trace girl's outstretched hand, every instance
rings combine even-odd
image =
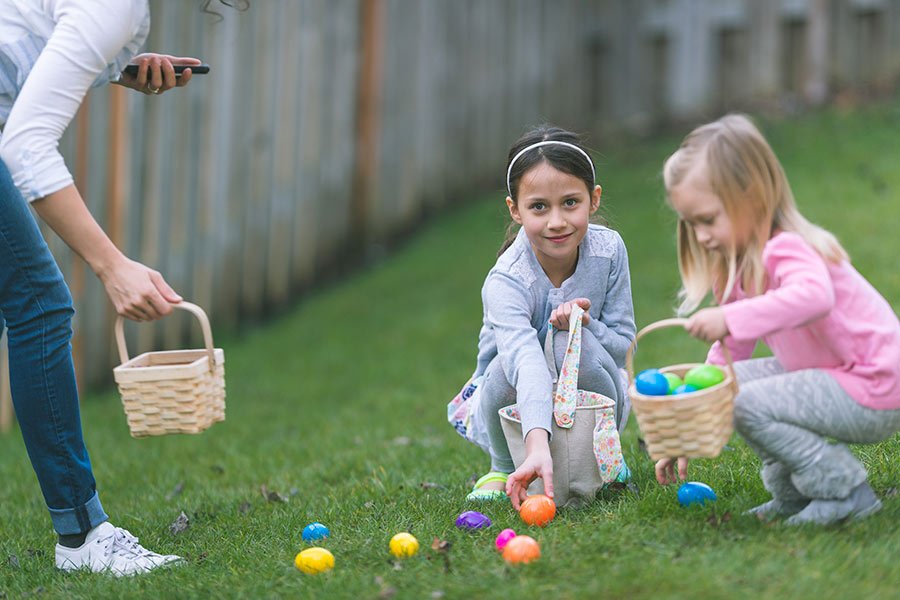
[[[659,484],[664,485],[687,479],[688,458],[683,457],[676,458],[663,458],[656,462],[655,469],[656,478]],[[674,467],[677,459],[677,479],[676,476],[676,468]]]
[[[693,336],[710,343],[723,339],[729,332],[725,318],[724,310],[720,307],[704,308],[697,312],[688,319],[684,326],[687,331]]]
[[[133,76],[125,72],[121,73],[119,84],[149,95],[157,95],[175,87],[183,87],[188,84],[191,79],[192,73],[188,70],[184,71],[180,77],[176,77],[173,65],[197,66],[203,63],[199,59],[190,57],[178,57],[169,55],[150,53],[145,53],[135,56],[130,63],[138,65],[138,74]]]
[[[561,304],[551,312],[549,323],[556,329],[560,331],[568,331],[570,324],[570,318],[574,305],[577,304],[585,311],[582,317],[582,324],[587,325],[590,319],[588,312],[591,306],[590,300],[586,298],[578,298]]]
[[[171,304],[179,303],[182,299],[166,282],[160,273],[140,263],[123,256],[111,267],[98,274],[118,314],[136,321],[148,321],[158,319],[172,312]]]
[[[527,488],[534,479],[541,477],[544,483],[545,493],[548,497],[553,498],[553,466],[549,446],[549,433],[543,429],[533,429],[526,435],[526,457],[524,461],[507,479],[506,492],[509,497],[514,508],[518,511],[521,504],[527,497]]]

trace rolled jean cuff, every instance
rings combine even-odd
[[[85,533],[109,519],[108,515],[104,511],[96,491],[93,496],[83,505],[72,508],[60,509],[48,508],[55,531],[61,535],[76,535]]]

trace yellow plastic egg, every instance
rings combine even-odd
[[[401,532],[392,537],[389,544],[391,553],[398,558],[407,558],[416,554],[419,548],[419,542],[414,536],[406,532]]]
[[[321,547],[313,547],[304,550],[297,554],[294,562],[296,567],[303,572],[309,574],[316,574],[331,570],[335,564],[335,559],[331,552]]]

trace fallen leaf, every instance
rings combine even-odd
[[[731,519],[731,515],[730,511],[725,511],[721,516],[717,516],[714,511],[707,519],[707,523],[712,526],[718,528],[722,524],[729,522]]]
[[[182,511],[175,521],[170,525],[170,532],[174,535],[180,534],[189,528],[190,524],[188,516]]]
[[[9,555],[8,560],[8,562],[9,566],[17,570],[20,566],[18,558],[14,553],[13,555]]]
[[[443,485],[437,483],[431,482],[423,482],[419,485],[424,489],[445,489],[447,488]]]
[[[246,501],[244,501],[239,505],[238,509],[241,514],[246,514],[250,511],[251,507],[251,506],[250,502]]]
[[[382,589],[379,594],[379,598],[387,600],[394,597],[397,593],[397,589],[393,586],[389,586]]]
[[[449,551],[452,544],[446,540],[442,540],[435,536],[431,546],[431,549],[439,553],[443,560],[444,570],[445,573],[449,573],[451,569],[450,564]]]
[[[166,501],[170,501],[177,496],[181,494],[184,488],[184,482],[178,482],[170,493],[165,497]]]
[[[224,474],[225,470],[223,466],[216,464],[215,464],[210,467],[212,471],[220,475]]]
[[[261,493],[264,498],[269,502],[275,502],[284,503],[288,502],[288,498],[276,491],[269,491],[266,485],[264,483],[260,488]]]
[[[898,495],[898,488],[894,487],[891,487],[886,490],[884,494],[885,497],[893,497],[897,495]]]
[[[431,546],[433,550],[440,552],[448,552],[452,544],[446,540],[442,540],[435,536]]]

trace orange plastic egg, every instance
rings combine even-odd
[[[528,497],[522,504],[519,511],[520,516],[525,523],[529,525],[543,526],[550,522],[555,516],[556,512],[556,507],[554,501],[546,495],[539,494]]]
[[[541,553],[539,544],[532,537],[525,535],[519,535],[509,540],[503,551],[503,557],[506,562],[510,564],[528,563],[539,558]]]

